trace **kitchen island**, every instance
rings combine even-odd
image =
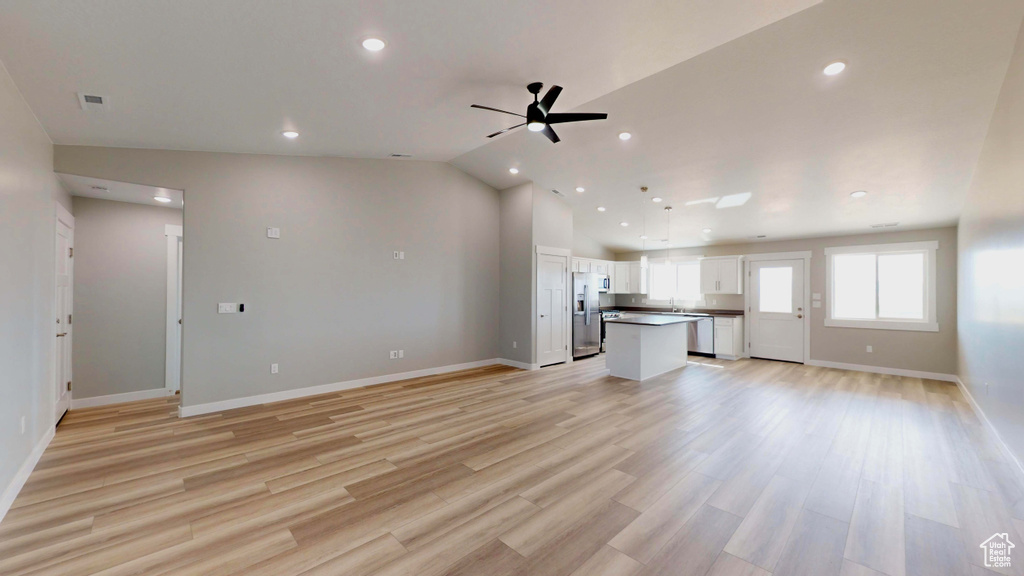
[[[606,364],[612,376],[641,381],[685,366],[687,362],[687,324],[701,318],[675,315],[641,314],[627,315],[606,321]]]

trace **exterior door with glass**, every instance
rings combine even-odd
[[[750,328],[749,343],[749,356],[760,358],[804,363],[805,322],[804,317],[804,259],[788,260],[754,261],[750,263],[750,279],[751,285],[749,319]]]

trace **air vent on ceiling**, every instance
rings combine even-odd
[[[871,225],[871,228],[885,228],[894,227],[898,226],[899,222],[888,222],[890,223],[885,223],[875,224]]]
[[[91,186],[92,191],[93,190],[102,191],[106,191],[110,190],[106,187],[102,186]]]
[[[767,238],[767,235],[757,235],[753,236],[749,236],[748,239],[763,239]]]
[[[565,198],[566,196],[562,193],[556,189],[552,189],[551,192],[558,196]]]
[[[88,111],[100,111],[107,110],[109,106],[104,97],[99,95],[87,94],[83,92],[79,92],[78,95],[79,102],[82,109]]]
[[[389,157],[394,158],[410,158],[413,156],[410,154],[393,153],[389,155]]]

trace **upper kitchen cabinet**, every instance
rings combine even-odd
[[[640,262],[613,262],[612,285],[614,293],[631,294],[647,294],[646,277],[646,269],[643,269]]]
[[[742,294],[743,283],[742,278],[742,256],[728,256],[724,257],[705,258],[700,261],[701,294]]]

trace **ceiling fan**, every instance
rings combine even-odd
[[[560,86],[554,85],[547,92],[544,97],[538,100],[538,95],[543,87],[542,82],[534,82],[527,86],[528,91],[534,95],[534,102],[528,106],[526,115],[474,104],[470,107],[488,110],[518,116],[527,121],[486,136],[492,138],[525,125],[530,131],[542,133],[555,144],[561,140],[550,126],[552,124],[608,119],[606,113],[551,113],[550,110],[562,90]]]

